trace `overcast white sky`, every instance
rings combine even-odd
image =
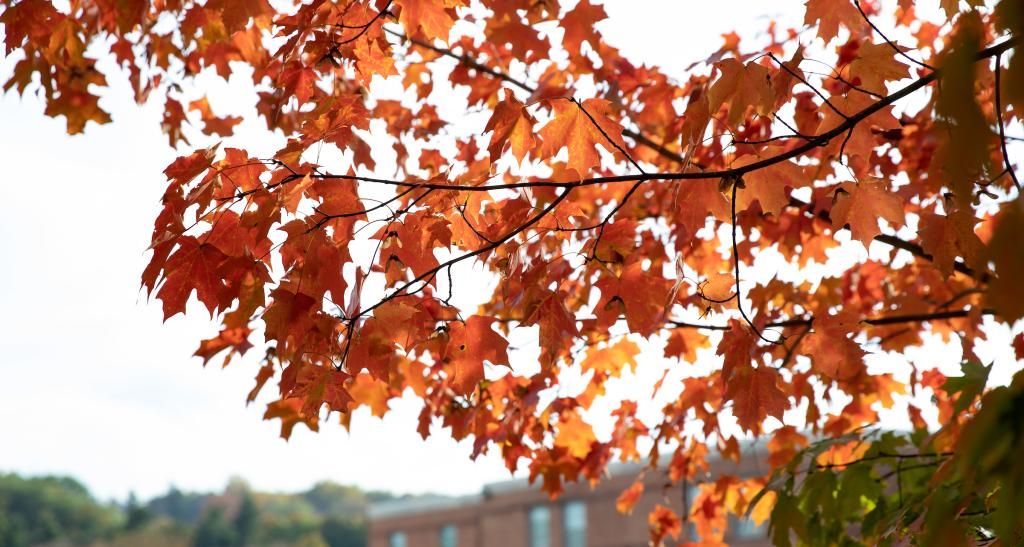
[[[244,397],[253,384],[254,365],[252,358],[223,370],[203,367],[191,356],[199,339],[214,332],[201,305],[164,323],[158,302],[149,302],[138,288],[153,219],[165,184],[161,171],[175,156],[159,129],[161,100],[140,108],[131,101],[123,81],[116,80],[103,105],[112,111],[114,124],[88,126],[85,136],[67,137],[63,120],[44,117],[38,100],[0,97],[0,362],[0,470],[31,474],[68,474],[83,480],[100,498],[123,498],[132,490],[144,498],[161,493],[173,484],[186,489],[217,489],[232,475],[242,476],[259,489],[298,490],[324,479],[399,492],[465,493],[509,476],[497,458],[468,461],[469,447],[440,434],[422,442],[414,429],[419,406],[411,399],[393,403],[394,410],[385,421],[357,414],[350,434],[328,422],[317,435],[299,427],[288,443],[278,437],[278,423],[262,421],[263,404],[244,405]],[[612,20],[604,23],[605,36],[634,60],[678,70],[718,48],[721,33],[737,28],[763,28],[766,14],[783,13],[791,24],[802,15],[802,1],[720,0],[714,3],[642,0],[617,0],[606,6]],[[259,135],[257,120],[247,120],[230,144],[271,153],[277,141]],[[225,92],[212,101],[217,113],[244,114],[249,100]],[[10,60],[0,60],[0,73],[10,69]]]

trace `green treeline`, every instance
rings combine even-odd
[[[126,547],[142,545],[157,547],[237,547],[260,546],[301,547],[365,547],[366,509],[369,503],[391,499],[391,494],[362,491],[354,487],[323,481],[305,492],[290,494],[254,492],[242,480],[232,480],[221,493],[192,493],[172,488],[166,493],[141,504],[133,495],[124,505],[98,502],[81,483],[66,477],[24,478],[14,474],[0,474],[0,547],[46,546]]]

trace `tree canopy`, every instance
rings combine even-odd
[[[18,57],[3,89],[45,96],[47,116],[65,116],[69,134],[111,120],[98,101],[106,81],[101,58],[127,73],[138,101],[162,100],[169,144],[188,147],[188,133],[228,137],[242,118],[216,114],[206,96],[209,79],[248,78],[259,96],[254,114],[288,143],[269,158],[220,145],[194,150],[172,163],[142,283],[171,319],[194,297],[223,324],[195,355],[227,362],[258,344],[264,356],[249,401],[273,381],[278,395],[265,412],[287,438],[299,423],[315,431],[328,415],[347,423],[358,406],[383,416],[390,400],[409,390],[423,401],[419,434],[439,422],[457,439],[472,438],[475,455],[497,450],[512,471],[523,466],[554,496],[565,481],[598,480],[612,459],[667,465],[671,482],[703,480],[710,449],[738,460],[747,435],[766,438],[771,476],[707,480],[683,516],[661,506],[651,516],[653,542],[680,535],[686,517],[708,544],[723,539],[730,513],[770,517],[775,542],[951,543],[1017,542],[1024,523],[1024,435],[1019,422],[1024,375],[994,390],[976,349],[997,329],[1010,330],[1024,315],[1024,255],[1017,239],[1024,230],[1024,199],[1011,156],[1024,118],[1024,1],[807,0],[800,28],[768,27],[758,35],[727,34],[721,48],[677,74],[628,57],[601,36],[604,7],[589,0],[312,0],[308,1],[74,0],[56,7],[47,0],[3,0],[6,54]],[[678,393],[652,423],[636,410],[652,391],[608,403],[607,386],[628,369],[660,366],[669,363],[654,390]],[[869,366],[868,354],[894,353],[959,340],[965,356],[961,376],[903,358],[898,368]],[[904,415],[908,434],[878,430],[884,408]],[[529,335],[530,357],[510,359],[510,336]],[[619,500],[624,511],[639,494],[640,481]],[[384,153],[396,159],[394,174],[376,167]],[[652,340],[667,360],[640,357]],[[1024,336],[1016,335],[1016,358],[1024,358]]]
[[[240,547],[258,545],[293,547],[308,545],[325,545],[329,547],[363,547],[367,546],[365,514],[370,500],[395,499],[392,495],[381,492],[363,492],[354,487],[324,481],[305,491],[292,494],[254,492],[242,481],[232,480],[221,493],[184,493],[173,487],[165,494],[141,503],[132,494],[124,506],[97,502],[82,484],[69,477],[24,478],[11,474],[0,474],[0,545],[7,547],[49,546],[132,547],[143,545],[147,547]]]
[[[68,539],[79,544],[86,544],[108,535],[119,523],[119,516],[113,508],[104,506],[95,501],[84,486],[73,479],[65,477],[44,477],[27,479],[11,474],[0,474],[0,543],[13,547],[24,547],[49,543],[59,539]]]

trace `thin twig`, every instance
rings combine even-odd
[[[1008,171],[1017,190],[1019,199],[1024,199],[1024,194],[1022,194],[1022,186],[1016,175],[1009,157],[1006,141],[1001,99],[1001,52],[995,56],[995,92],[994,96],[996,113],[998,124],[1001,148],[1006,170]]]
[[[591,123],[602,135],[607,142],[617,150],[642,174],[646,174],[645,170],[618,144],[611,137],[605,130],[586,109],[581,102],[573,97],[571,100],[587,117]]]
[[[848,116],[839,109],[831,102],[827,96],[816,87],[811,84],[801,75],[792,70],[772,53],[768,53],[768,57],[774,61],[784,70],[808,87],[831,109],[837,114],[842,117],[848,119]]]
[[[781,344],[784,339],[780,334],[780,340],[771,340],[765,337],[748,316],[744,309],[740,285],[740,257],[738,247],[738,226],[737,203],[738,189],[742,183],[742,179],[738,177],[731,180],[732,186],[731,220],[732,248],[735,282],[736,305],[741,316],[760,339],[771,344]]]
[[[854,4],[864,20],[897,54],[902,56],[911,62],[929,70],[935,70],[935,68],[928,64],[910,57],[896,44],[891,40],[873,23],[860,4],[859,0],[853,0]]]

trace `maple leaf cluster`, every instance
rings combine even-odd
[[[143,285],[161,301],[166,318],[182,313],[193,295],[223,326],[195,352],[205,361],[245,353],[259,336],[265,355],[250,402],[273,380],[277,394],[266,410],[287,438],[298,423],[316,430],[327,415],[346,423],[362,405],[383,416],[391,399],[410,391],[423,401],[418,430],[425,438],[440,423],[457,439],[472,438],[475,455],[498,450],[511,470],[524,466],[554,496],[566,481],[599,480],[612,459],[668,462],[670,482],[705,478],[709,449],[738,461],[742,434],[767,436],[770,468],[780,470],[807,453],[811,436],[833,440],[812,454],[821,465],[888,458],[851,435],[879,422],[881,409],[902,408],[920,436],[913,445],[951,455],[990,433],[977,431],[984,385],[947,393],[942,373],[914,368],[909,380],[867,368],[868,352],[900,352],[935,339],[961,341],[967,360],[992,328],[1024,318],[1023,198],[1008,144],[1024,118],[1024,1],[942,1],[937,20],[919,16],[912,1],[807,0],[805,29],[768,28],[754,49],[732,33],[720,49],[679,75],[629,59],[601,36],[604,7],[587,0],[563,7],[558,0],[314,0],[273,6],[265,0],[75,0],[58,9],[47,0],[0,1],[6,53],[20,55],[3,89],[44,95],[49,116],[65,116],[69,134],[111,119],[97,103],[106,80],[95,55],[113,55],[141,102],[164,98],[163,128],[172,145],[188,145],[187,134],[230,136],[241,118],[214,113],[198,76],[251,77],[259,119],[288,142],[270,158],[220,145],[193,151],[170,164]],[[705,484],[688,515],[706,542],[724,539],[728,514],[771,515],[780,542],[793,533],[811,541],[798,492],[761,478],[723,476]],[[639,367],[640,340],[660,341],[673,368],[721,359],[717,367],[686,367],[685,379],[667,374],[654,390],[677,390],[654,422],[641,418],[637,400],[617,401],[609,434],[597,434],[592,417],[610,382]],[[508,357],[511,332],[536,327],[536,365],[522,368]],[[472,268],[486,272],[490,283],[476,310],[454,305]],[[649,517],[654,542],[682,534],[678,510],[660,505]],[[921,510],[883,533],[916,535],[922,513],[947,522],[961,513]],[[933,391],[942,429],[931,429],[911,393]],[[620,510],[629,511],[643,493],[640,481],[618,498]],[[566,392],[560,382],[569,370],[583,374],[583,389]],[[383,145],[399,168],[391,177],[377,168]],[[338,166],[317,160],[326,146],[345,158]],[[384,81],[400,86],[400,96],[379,91]],[[986,512],[1014,511],[1009,501]]]

